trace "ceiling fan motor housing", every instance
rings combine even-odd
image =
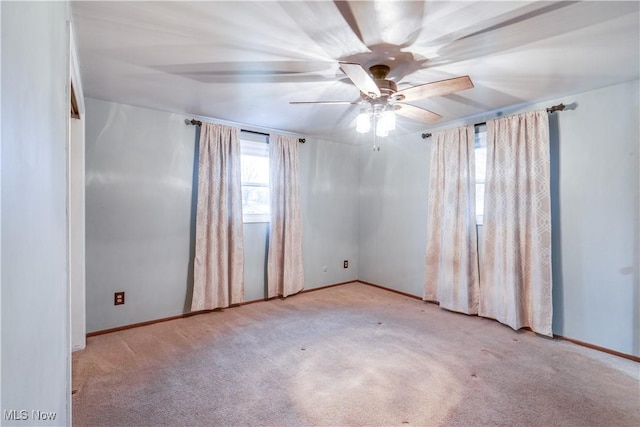
[[[382,80],[386,79],[387,76],[390,71],[390,67],[386,65],[380,64],[378,65],[374,65],[369,68],[369,70],[371,74],[375,80]]]
[[[386,100],[397,91],[397,86],[395,82],[386,79],[386,77],[390,71],[390,67],[386,65],[380,64],[379,65],[370,66],[369,70],[372,76],[375,83],[378,87],[381,93],[381,97],[377,99],[379,99],[381,103],[386,103]],[[363,98],[367,100],[371,101],[371,97],[363,93]]]

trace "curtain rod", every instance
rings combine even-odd
[[[556,111],[561,111],[565,110],[566,106],[562,103],[557,105],[549,107],[546,109],[547,113],[552,113]],[[430,137],[433,135],[430,133],[423,133],[421,138],[425,139]],[[473,126],[485,125],[486,123],[487,122],[483,122],[479,123],[477,123]]]
[[[193,119],[184,121],[188,125],[202,126],[202,122],[198,120]],[[270,134],[261,132],[249,130],[241,129],[242,132],[245,132],[259,135],[270,136],[268,135]],[[305,143],[307,139],[303,138],[299,138],[298,141],[300,143]]]

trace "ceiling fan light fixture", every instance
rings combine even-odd
[[[385,137],[389,135],[389,130],[387,126],[386,120],[381,116],[376,125],[376,136],[381,137]]]
[[[388,109],[382,112],[380,122],[384,122],[385,124],[386,129],[389,131],[395,130],[396,126],[396,117],[395,113],[392,109]]]
[[[357,117],[356,120],[356,131],[359,133],[368,133],[371,127],[370,118],[370,113],[363,109]]]

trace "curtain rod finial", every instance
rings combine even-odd
[[[552,113],[556,111],[564,111],[566,107],[563,103],[560,103],[560,104],[547,108],[547,112],[550,113]]]
[[[422,133],[422,138],[425,139],[430,137],[433,135],[430,133]]]

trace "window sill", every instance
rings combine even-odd
[[[269,223],[270,221],[270,215],[268,214],[248,214],[243,216],[243,223]]]

